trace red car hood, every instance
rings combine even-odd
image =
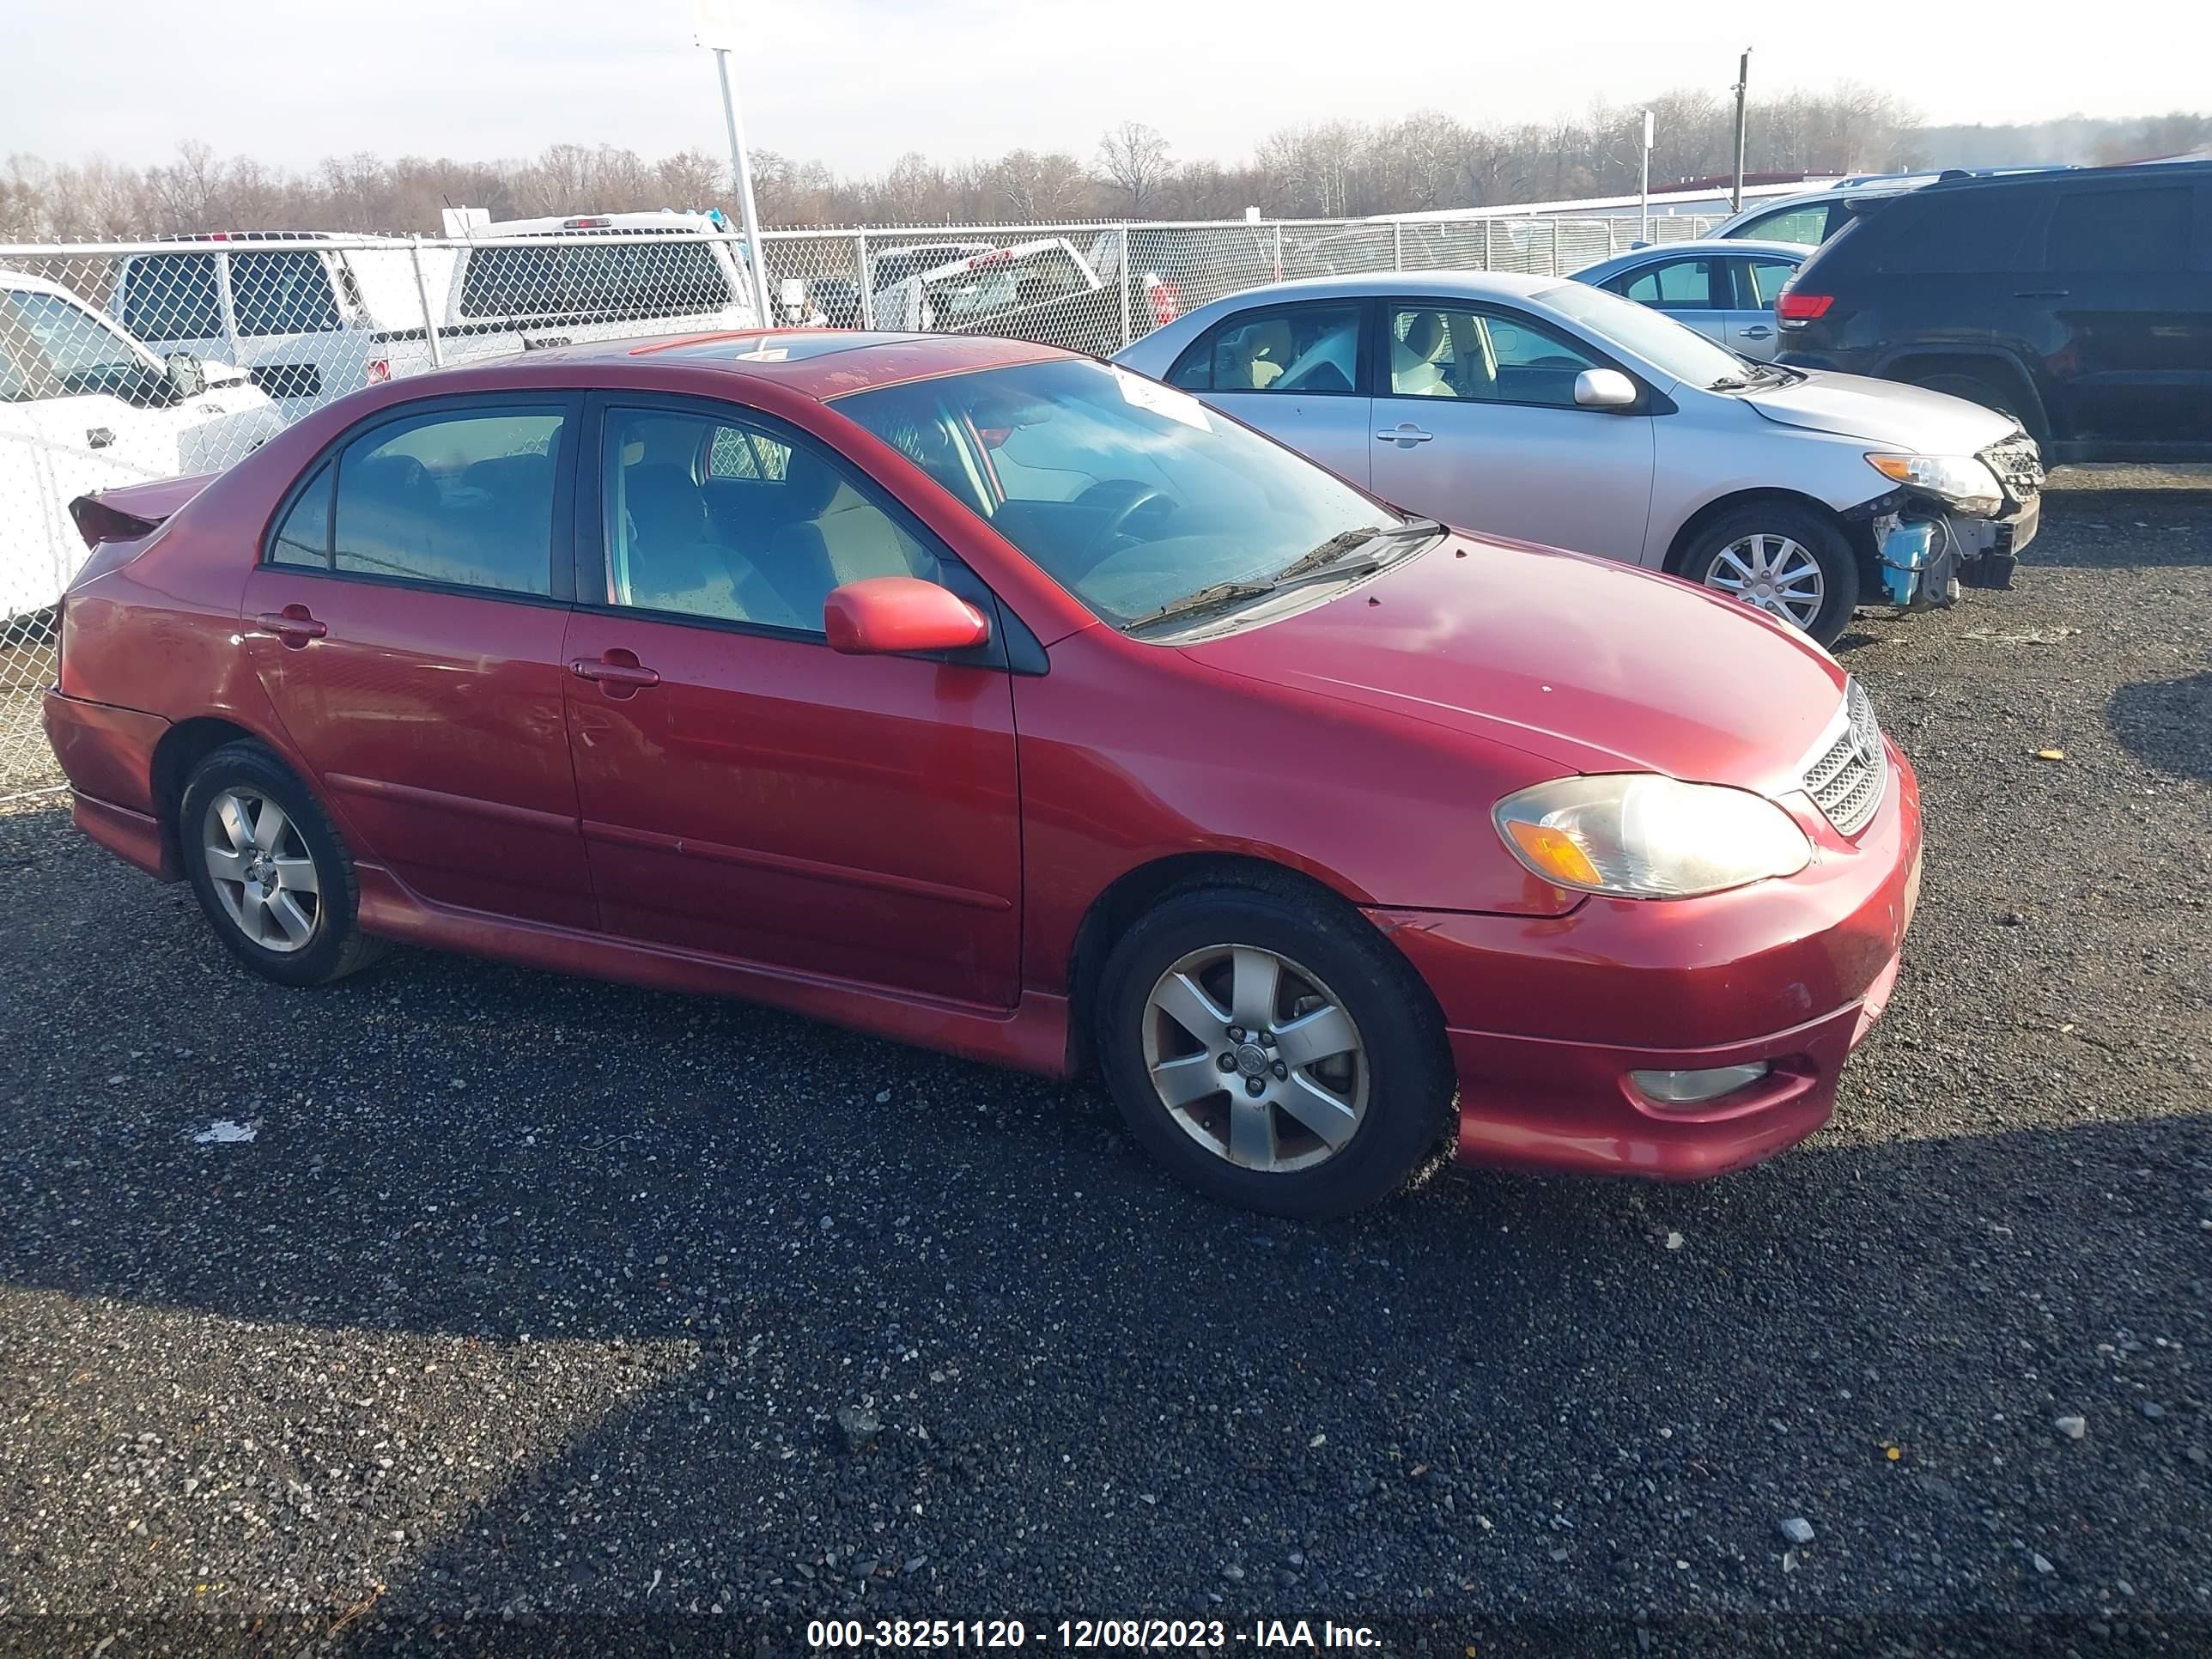
[[[1460,536],[1317,606],[1263,626],[1184,647],[1190,657],[1218,670],[1344,699],[1514,746],[1570,772],[1642,770],[1777,793],[1796,787],[1796,769],[1838,711],[1846,676],[1831,658],[1793,631],[1734,600],[1647,572],[1557,550]]]

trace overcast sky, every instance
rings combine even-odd
[[[1721,9],[1571,0],[1565,6],[1328,0],[736,0],[747,46],[732,61],[752,143],[853,172],[880,170],[908,149],[947,160],[1027,147],[1091,155],[1105,126],[1127,118],[1152,123],[1182,158],[1242,159],[1266,131],[1294,122],[1438,108],[1472,122],[1530,119],[1682,86],[1729,87],[1738,51],[1753,46],[1753,92],[1859,81],[1898,92],[1937,122],[2034,120],[2069,113],[2130,115],[2212,106],[2212,3],[2128,1],[1758,5],[1725,27],[1706,21]],[[691,46],[692,0],[105,0],[81,6],[17,0],[0,32],[0,149],[61,160],[162,161],[187,138],[290,167],[355,150],[482,158],[527,155],[554,142],[608,143],[649,154],[726,147],[710,56]]]

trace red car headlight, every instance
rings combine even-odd
[[[1686,897],[1795,873],[1809,863],[1812,848],[1802,830],[1782,808],[1759,794],[1728,787],[1689,783],[1654,773],[1566,777],[1524,789],[1500,801],[1492,813],[1500,836],[1519,860],[1544,880],[1576,890],[1637,898]]]

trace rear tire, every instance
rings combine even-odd
[[[1292,878],[1206,885],[1173,892],[1127,931],[1103,967],[1096,1007],[1097,1048],[1108,1085],[1133,1136],[1176,1176],[1214,1200],[1267,1213],[1310,1220],[1346,1215],[1387,1196],[1436,1161],[1450,1128],[1457,1081],[1433,998],[1407,963],[1342,902]]]
[[[1741,599],[1802,629],[1824,647],[1832,646],[1847,628],[1857,603],[1860,574],[1856,556],[1839,526],[1824,514],[1785,501],[1753,501],[1725,512],[1702,528],[1683,551],[1676,572],[1688,580]]]
[[[176,822],[178,844],[192,887],[212,927],[233,955],[254,972],[277,983],[298,987],[325,984],[368,965],[384,953],[385,945],[362,933],[356,924],[358,890],[353,863],[313,794],[262,744],[248,740],[228,744],[208,755],[192,772],[180,797]]]

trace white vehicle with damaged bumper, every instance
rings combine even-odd
[[[1443,271],[1328,277],[1274,285],[1212,301],[1119,352],[1116,362],[1166,381],[1275,436],[1395,505],[1449,523],[1660,568],[1739,597],[1832,643],[1860,603],[1913,608],[1951,602],[1960,586],[2005,586],[2037,524],[2043,471],[2034,444],[2013,420],[1960,399],[1887,381],[1755,364],[1656,311],[1570,279]]]

